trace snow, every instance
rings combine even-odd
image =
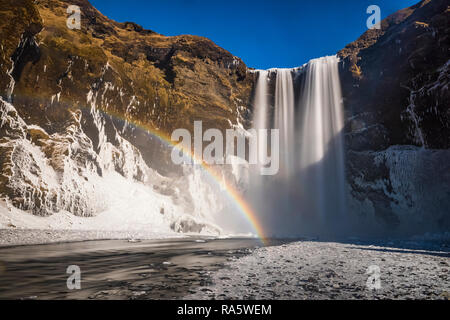
[[[161,176],[154,170],[148,167],[138,149],[122,137],[114,126],[115,134],[113,141],[109,141],[105,133],[105,117],[96,107],[97,94],[91,90],[87,97],[94,123],[97,128],[98,142],[97,147],[84,132],[81,125],[81,112],[74,112],[72,120],[63,131],[49,135],[45,130],[36,125],[27,125],[19,115],[13,105],[5,101],[0,100],[1,129],[7,132],[0,148],[6,154],[5,165],[11,167],[5,171],[7,180],[5,185],[8,195],[12,193],[17,201],[6,200],[2,205],[0,212],[0,228],[56,231],[60,230],[92,232],[137,232],[142,235],[169,235],[176,236],[180,234],[227,235],[217,224],[219,214],[233,202],[223,196],[224,190],[200,167],[185,167],[183,176],[171,178]],[[233,167],[229,175],[239,183],[241,173]],[[35,144],[30,136],[40,137],[39,144]],[[86,235],[87,239],[93,237],[91,233]]]
[[[15,208],[4,201],[0,202],[0,228],[43,230],[51,230],[111,232],[126,232],[142,234],[145,238],[166,237],[177,237],[181,235],[171,228],[171,224],[175,222],[182,223],[194,218],[184,214],[181,208],[173,204],[171,198],[157,193],[149,186],[129,180],[115,172],[110,172],[103,177],[97,179],[95,185],[105,196],[104,201],[107,208],[99,213],[92,217],[84,217],[76,216],[67,211],[62,210],[47,217],[38,216],[22,210]],[[217,235],[219,230],[213,226],[199,220],[192,220],[197,222],[201,229],[198,233],[209,235]],[[162,214],[160,208],[165,208]]]
[[[159,205],[163,204],[165,199],[161,197],[159,199],[152,194],[150,189],[144,186],[130,181],[124,178],[117,173],[110,173],[102,178],[98,178],[97,184],[106,196],[105,202],[109,208],[99,213],[94,217],[87,218],[76,216],[64,210],[59,211],[47,217],[36,216],[3,203],[1,209],[1,217],[0,222],[2,227],[6,227],[11,224],[19,228],[65,230],[106,230],[110,231],[127,230],[149,230],[165,232],[171,231],[163,224],[163,217],[157,215],[153,215],[152,212],[159,212]]]

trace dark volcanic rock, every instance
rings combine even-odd
[[[381,30],[369,30],[356,41],[350,44],[337,54],[342,58],[342,78],[344,99],[348,116],[346,130],[350,147],[355,150],[384,150],[386,146],[400,144],[409,144],[431,148],[450,148],[450,115],[448,102],[450,97],[448,88],[449,78],[450,11],[448,1],[444,0],[425,0],[414,6],[397,12],[383,21]],[[377,142],[372,140],[376,136]]]
[[[449,208],[450,186],[449,166],[450,156],[450,110],[449,105],[450,51],[450,8],[447,0],[424,0],[416,5],[393,14],[383,21],[381,30],[370,30],[338,53],[341,58],[341,76],[346,113],[347,175],[350,189],[352,210],[362,215],[373,216],[375,220],[396,230],[409,227],[409,231],[450,230]]]

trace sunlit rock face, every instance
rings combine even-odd
[[[35,2],[30,0],[14,1],[2,1],[2,21],[0,26],[2,51],[0,58],[0,91],[5,100],[11,101],[26,121],[40,126],[50,134],[61,130],[62,124],[71,118],[71,111],[89,109],[92,101],[97,109],[112,116],[105,129],[110,140],[111,125],[119,128],[125,138],[140,148],[146,162],[156,166],[164,173],[175,171],[168,158],[160,155],[165,152],[153,138],[137,133],[129,123],[141,125],[168,134],[177,128],[193,128],[193,120],[202,120],[205,130],[210,127],[225,129],[238,122],[245,123],[247,118],[246,111],[253,81],[247,74],[247,68],[241,60],[205,38],[194,36],[167,37],[142,28],[134,23],[117,23],[105,17],[85,0],[66,1],[52,0]],[[81,30],[69,30],[66,25],[68,5],[78,5],[82,12]],[[86,134],[95,142],[95,134],[87,116],[81,120]]]
[[[248,123],[247,107],[254,80],[242,61],[205,38],[194,36],[166,37],[132,23],[118,23],[105,17],[85,0],[46,0],[42,1],[22,0],[2,0],[0,19],[0,116],[0,147],[1,151],[0,194],[10,205],[37,215],[46,216],[62,211],[78,216],[91,217],[110,210],[119,199],[132,206],[116,208],[126,214],[140,214],[137,220],[177,232],[203,232],[215,234],[222,232],[214,223],[214,215],[226,206],[217,195],[221,193],[200,177],[197,168],[185,168],[173,165],[170,157],[171,149],[157,135],[169,136],[175,128],[191,129],[195,120],[202,121],[205,130],[211,127],[223,130]],[[78,5],[81,9],[81,30],[70,30],[66,25],[68,5]],[[117,189],[111,189],[111,181],[117,184]],[[223,173],[233,176],[232,169]]]
[[[382,22],[382,30],[370,30],[338,53],[341,58],[341,75],[346,116],[347,176],[354,211],[372,221],[373,229],[396,230],[413,231],[449,230],[450,220],[448,209],[450,177],[449,172],[450,141],[449,84],[449,59],[450,9],[446,0],[427,0],[393,14]]]

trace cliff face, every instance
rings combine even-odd
[[[349,121],[347,131],[354,133],[348,140],[350,148],[354,150],[381,150],[390,145],[408,144],[437,149],[450,147],[450,115],[448,107],[449,95],[448,89],[449,67],[450,8],[447,1],[441,0],[423,1],[412,7],[399,11],[383,21],[381,30],[370,30],[337,54],[343,59],[342,68],[342,78],[346,110],[355,117]],[[364,127],[369,131],[359,135],[357,130]]]
[[[87,0],[2,0],[0,8],[0,43],[2,51],[0,57],[0,155],[0,194],[16,207],[44,216],[63,210],[79,216],[93,216],[105,209],[104,186],[98,181],[111,172],[120,174],[127,181],[138,181],[149,186],[151,195],[147,201],[160,204],[153,214],[165,218],[173,231],[200,231],[207,226],[185,215],[204,219],[207,211],[220,206],[219,201],[212,196],[209,187],[198,182],[199,178],[196,172],[184,173],[183,177],[169,178],[160,175],[181,173],[182,168],[171,166],[170,150],[156,135],[169,135],[176,128],[192,128],[194,119],[203,121],[203,126],[225,129],[245,123],[247,106],[251,93],[253,80],[247,76],[247,68],[241,60],[205,38],[193,36],[166,37],[131,23],[118,23],[108,19],[91,6]],[[66,26],[68,5],[78,5],[81,9],[81,30],[71,30]]]
[[[207,39],[193,36],[166,37],[142,28],[134,23],[117,23],[108,19],[91,6],[87,0],[65,1],[59,0],[37,1],[6,1],[2,2],[0,29],[3,50],[1,65],[0,91],[5,99],[10,98],[22,117],[43,128],[50,134],[60,131],[71,117],[71,111],[90,109],[90,102],[94,102],[97,110],[116,116],[110,120],[118,127],[123,128],[122,120],[168,134],[177,128],[192,128],[194,119],[203,121],[205,127],[228,128],[233,124],[244,121],[243,107],[249,100],[252,81],[247,77],[245,64],[239,59]],[[71,30],[65,25],[68,15],[66,11],[69,5],[78,5],[82,12],[81,30]],[[152,141],[125,128],[122,135],[145,150]],[[143,157],[149,162],[160,161],[158,157],[148,152]],[[95,135],[86,123],[86,133],[95,141]]]
[[[392,228],[411,224],[416,228],[449,230],[450,186],[450,111],[449,107],[450,49],[450,8],[446,0],[425,0],[412,7],[400,11],[383,20],[381,30],[370,30],[338,53],[342,60],[341,71],[346,116],[347,173],[352,201],[353,210],[368,213]]]

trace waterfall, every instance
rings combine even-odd
[[[325,57],[310,61],[306,67],[306,74],[299,107],[298,120],[300,127],[298,138],[300,142],[299,159],[301,183],[308,186],[304,191],[304,200],[309,207],[308,209],[318,215],[323,219],[340,219],[345,210],[345,173],[343,139],[342,135],[343,125],[343,107],[337,57]]]
[[[281,174],[289,178],[294,172],[294,168],[295,154],[293,150],[294,136],[294,92],[292,76],[292,70],[288,69],[278,69],[277,72],[275,98],[275,111],[274,128],[280,130],[280,162]]]
[[[267,71],[258,71],[259,76],[256,84],[254,101],[255,109],[253,121],[255,129],[280,129],[280,173],[276,176],[266,178],[261,185],[254,185],[253,198],[267,229],[271,230],[273,235],[300,235],[310,232],[332,232],[339,228],[338,224],[344,223],[345,203],[345,172],[343,138],[343,107],[337,57],[333,56],[312,60],[302,68],[288,69],[271,69],[270,73],[276,73],[275,86],[269,84],[272,78]],[[271,112],[271,100],[273,104],[273,116]]]
[[[268,72],[263,70],[258,72],[258,78],[255,91],[255,98],[254,102],[255,106],[254,123],[253,129],[259,130],[268,128],[269,124],[269,120],[268,112],[269,114],[268,95]],[[265,156],[260,154],[264,149],[264,145],[265,141],[258,139],[258,146],[257,150],[251,150],[257,153],[252,156],[256,159],[261,159]],[[261,165],[260,163],[258,166],[258,170]]]
[[[254,127],[256,129],[263,129],[267,128],[268,124],[268,96],[267,98],[268,92],[268,72],[264,70],[258,72],[258,78],[256,86],[255,95],[255,104]]]

